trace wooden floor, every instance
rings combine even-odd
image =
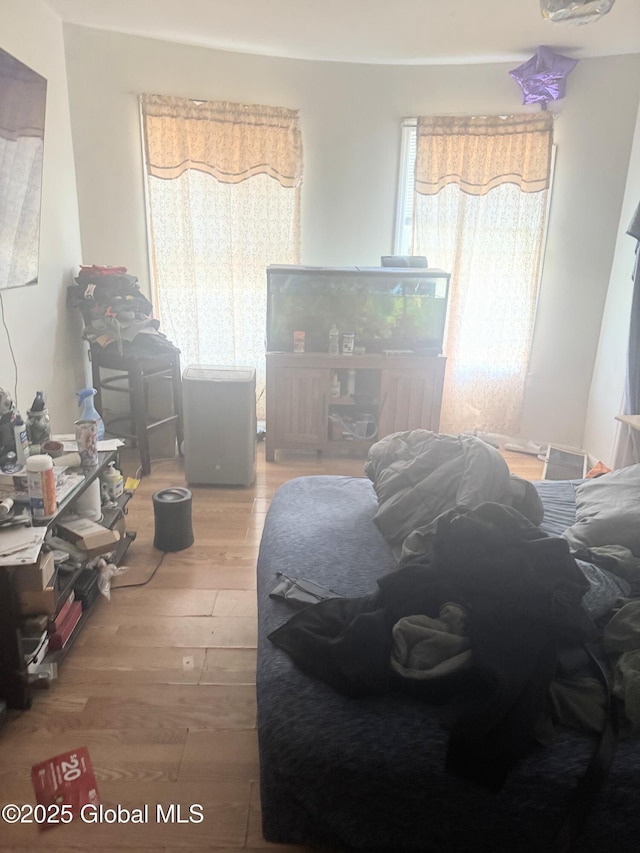
[[[193,487],[193,547],[166,556],[154,580],[144,588],[114,591],[110,602],[101,597],[49,690],[37,692],[31,711],[12,714],[0,737],[0,802],[4,803],[35,803],[29,775],[32,765],[61,752],[83,746],[89,748],[103,804],[131,809],[151,805],[147,824],[74,824],[39,832],[34,825],[1,825],[0,850],[45,850],[56,853],[78,849],[99,853],[118,849],[172,851],[263,849],[301,852],[305,848],[270,845],[262,838],[259,797],[255,694],[256,615],[255,566],[265,516],[275,490],[291,477],[323,473],[363,476],[363,460],[332,460],[288,454],[272,465],[264,461],[264,445],[258,445],[257,481],[251,488]],[[128,526],[139,534],[127,556],[128,571],[115,582],[132,583],[146,579],[161,556],[154,548],[153,491],[185,483],[180,459],[155,463],[129,505]],[[155,803],[180,804],[183,819],[192,804],[202,804],[205,818],[201,823],[162,824],[155,821]],[[541,476],[542,464],[535,457],[506,453],[511,470],[533,480]]]

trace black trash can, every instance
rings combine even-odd
[[[190,547],[194,541],[192,526],[192,494],[189,489],[180,487],[173,487],[160,490],[152,495],[155,525],[154,548],[166,552],[176,552]]]

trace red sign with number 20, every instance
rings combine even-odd
[[[100,801],[95,777],[87,747],[82,747],[76,750],[58,755],[32,767],[31,776],[38,804],[48,807],[59,806],[61,811],[47,808],[47,815],[51,816],[45,823],[50,826],[56,823],[65,823],[69,821],[56,819],[56,814],[78,817],[81,809],[85,805],[98,805]]]

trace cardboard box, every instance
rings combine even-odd
[[[26,590],[19,592],[19,600],[21,613],[25,616],[33,616],[41,614],[45,614],[54,615],[56,608],[57,591],[54,584],[41,591]]]
[[[48,630],[48,615],[39,615],[38,616],[30,617],[24,620],[22,624],[22,632],[23,638],[32,638],[40,636]]]
[[[82,517],[69,517],[56,523],[60,533],[79,548],[90,558],[114,550],[120,539],[120,532],[109,529],[89,519]]]
[[[53,554],[48,551],[46,552],[41,552],[38,562],[32,565],[21,565],[17,566],[14,572],[14,580],[16,588],[18,592],[29,591],[40,592],[46,589],[52,582],[55,570],[55,564]]]

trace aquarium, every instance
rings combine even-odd
[[[335,324],[343,340],[344,335],[355,334],[355,348],[364,347],[367,353],[381,353],[389,350],[428,355],[442,354],[450,275],[439,269],[385,268],[369,268],[359,267],[337,268],[279,265],[267,267],[267,351],[294,351],[294,332],[304,332],[304,352],[327,352],[331,327]],[[299,334],[296,339],[299,352]]]

